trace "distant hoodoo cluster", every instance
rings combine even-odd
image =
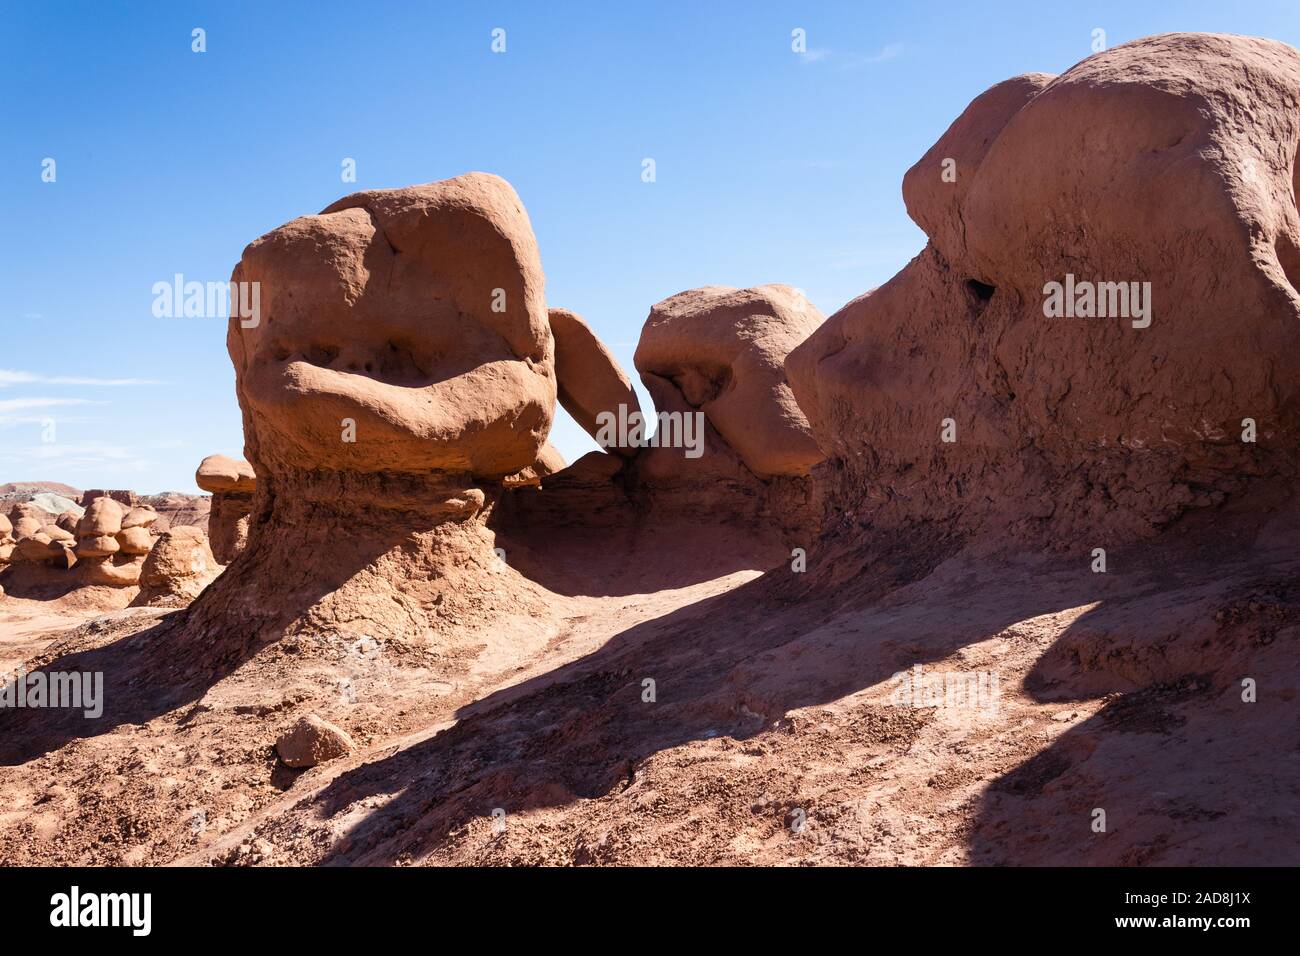
[[[59,595],[85,586],[128,591],[131,598],[138,596],[143,580],[153,574],[156,593],[192,591],[196,595],[220,570],[208,547],[206,534],[199,528],[179,523],[188,517],[179,508],[165,515],[130,491],[117,490],[90,490],[80,495],[81,503],[48,493],[32,495],[9,506],[8,514],[0,513],[0,571],[7,565],[24,577],[23,593]],[[150,571],[158,565],[157,551],[174,552],[184,541],[186,583],[160,581],[172,572]],[[67,506],[56,515],[47,508],[55,503]],[[151,500],[177,505],[166,495]]]

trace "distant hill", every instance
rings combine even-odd
[[[0,484],[0,496],[19,494],[30,494],[51,493],[74,500],[79,500],[82,495],[82,491],[69,485],[57,482],[39,481],[17,482]]]

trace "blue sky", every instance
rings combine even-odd
[[[224,282],[250,239],[357,189],[403,186],[481,169],[511,180],[529,211],[546,269],[548,302],[582,313],[628,369],[639,330],[653,302],[690,287],[784,282],[800,287],[826,315],[896,272],[925,242],[900,200],[901,177],[975,95],[1001,79],[1028,71],[1060,72],[1091,53],[1092,30],[1102,28],[1110,45],[1161,31],[1198,30],[1264,35],[1300,45],[1300,5],[1294,2],[736,3],[106,3],[6,3],[1,4],[0,203],[0,481],[55,480],[79,486],[193,491],[193,469],[207,453],[242,454],[242,436],[222,318],[155,318],[152,286],[181,272],[188,280]],[[552,438],[570,460],[595,446],[563,415]],[[345,157],[357,160],[357,184],[340,181]],[[791,52],[793,29],[806,30],[808,54]],[[207,52],[191,52],[191,30],[206,30]],[[492,29],[506,30],[506,53],[491,52]],[[656,160],[656,182],[641,182],[645,157]],[[55,182],[41,181],[46,157],[55,159]]]

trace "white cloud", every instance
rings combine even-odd
[[[870,63],[875,63],[884,62],[895,59],[902,55],[904,51],[904,44],[900,42],[892,42],[883,47],[879,53],[865,58],[865,62]]]
[[[108,404],[104,402],[85,399],[38,397],[0,400],[0,414],[14,411],[38,408]]]
[[[139,455],[137,451],[127,446],[106,442],[60,442],[56,441],[23,447],[0,453],[0,464],[26,472],[41,463],[55,462],[61,474],[68,474],[77,469],[93,469],[95,473],[141,473],[149,471],[154,463]]]
[[[0,388],[23,384],[102,387],[137,386],[160,385],[161,381],[135,378],[112,379],[74,376],[51,376],[11,369],[0,369]]]
[[[870,55],[850,54],[829,49],[810,50],[800,56],[804,64],[820,63],[832,63],[842,70],[856,70],[868,65],[882,63],[897,59],[903,55],[906,48],[904,43],[896,41],[887,44],[876,53]]]

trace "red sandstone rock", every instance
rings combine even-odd
[[[196,473],[196,484],[205,491],[213,493],[223,493],[232,492],[252,495],[256,487],[256,478],[251,465],[247,461],[233,459],[223,455],[210,455],[201,462]]]
[[[259,479],[298,470],[346,471],[361,474],[426,474],[438,472],[500,478],[533,464],[546,437],[555,400],[552,342],[543,295],[543,276],[531,226],[515,192],[500,178],[476,173],[429,185],[357,193],[333,204],[320,215],[298,218],[248,245],[233,279],[260,283],[263,320],[251,328],[232,318],[228,341],[245,419],[246,449]]]
[[[598,440],[601,433],[600,417],[603,412],[618,417],[621,406],[623,416],[641,412],[639,401],[628,377],[609,351],[580,316],[568,310],[553,308],[549,310],[549,323],[555,339],[555,360],[559,402],[581,427]],[[636,449],[613,443],[607,449],[629,457],[636,453]]]
[[[788,385],[784,368],[785,355],[821,325],[822,315],[801,295],[789,286],[769,285],[743,290],[712,286],[680,293],[655,305],[643,329],[633,360],[648,388],[663,390],[665,380],[673,385],[691,409],[702,410],[712,426],[757,476],[804,475],[822,456]],[[663,411],[660,395],[656,395],[657,411]]]
[[[178,526],[160,536],[143,562],[139,577],[141,591],[134,603],[138,605],[168,605],[185,604],[197,597],[221,570],[202,530],[191,526]]]
[[[928,248],[888,283],[842,308],[787,359],[790,381],[820,443],[837,468],[838,506],[875,525],[911,518],[952,520],[968,527],[1047,536],[1063,547],[1090,536],[1144,537],[1190,508],[1215,505],[1252,478],[1295,474],[1300,418],[1294,383],[1300,380],[1300,224],[1292,190],[1300,135],[1300,53],[1283,44],[1241,37],[1181,34],[1150,37],[1088,58],[1047,85],[1037,76],[1010,81],[979,97],[906,178],[907,208],[932,238]],[[1068,274],[1087,283],[1150,283],[1150,325],[1139,316],[1045,317],[1049,283],[1064,283]],[[943,180],[942,156],[957,154],[957,183]],[[1258,442],[1241,441],[1245,418],[1257,422]],[[939,440],[949,418],[957,441]]]
[[[276,741],[276,750],[281,760],[290,768],[306,768],[347,755],[355,749],[355,744],[346,732],[313,714],[309,714],[302,718],[287,732]]]

